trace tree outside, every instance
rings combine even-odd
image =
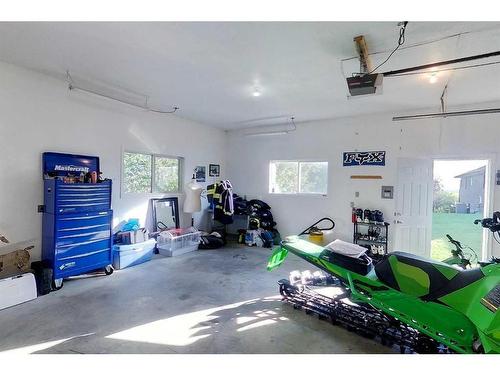
[[[456,213],[456,203],[459,197],[457,192],[445,191],[442,186],[441,179],[438,177],[434,179],[434,187],[433,210],[434,213]]]
[[[124,153],[124,192],[129,193],[152,193],[150,192],[164,193],[179,192],[179,159],[157,156],[153,156],[149,154],[131,153]],[[152,190],[153,176],[154,171],[154,185]]]
[[[328,162],[295,162],[275,162],[271,164],[271,192],[276,193],[286,193],[290,194],[297,193],[322,194],[327,194]]]
[[[273,187],[273,193],[296,193],[298,189],[298,162],[275,162],[275,183]]]
[[[179,172],[179,160],[177,159],[162,157],[155,157],[155,187],[154,191],[163,193],[168,192],[177,192],[179,189],[179,178],[178,180]]]
[[[324,162],[301,162],[300,165],[300,193],[315,193],[326,194],[327,181],[328,175],[327,171],[328,163]]]
[[[152,155],[136,153],[124,153],[124,192],[129,193],[146,193],[151,192],[152,168],[151,170],[152,160]]]

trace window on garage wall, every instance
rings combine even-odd
[[[300,161],[271,161],[269,171],[269,192],[275,194],[317,194],[326,195],[328,188],[328,162],[320,161]]]
[[[181,170],[182,158],[160,155],[131,152],[124,152],[123,157],[123,167],[122,184],[124,193],[179,193],[181,184]]]

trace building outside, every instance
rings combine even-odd
[[[487,167],[483,166],[483,167],[478,168],[456,176],[454,178],[460,178],[459,200],[456,205],[456,213],[474,213],[483,212],[484,204],[485,171]]]

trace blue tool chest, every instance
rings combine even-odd
[[[111,202],[112,180],[107,180],[97,183],[68,182],[67,178],[69,174],[74,179],[74,174],[99,173],[99,161],[98,157],[53,153],[43,153],[44,190],[44,206],[42,230],[42,259],[50,264],[55,281],[107,267],[112,264],[112,217]]]

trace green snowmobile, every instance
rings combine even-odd
[[[279,281],[280,291],[286,301],[299,308],[371,338],[379,337],[383,344],[398,345],[403,353],[408,350],[420,353],[500,353],[500,259],[494,257],[488,262],[481,262],[474,268],[458,253],[454,253],[450,261],[453,265],[398,251],[390,253],[375,263],[371,257],[364,253],[353,256],[308,242],[300,236],[287,237],[273,252],[266,267],[270,271],[280,266],[290,252],[316,266],[326,273],[307,278],[313,282],[284,279]],[[492,218],[484,219],[479,223],[493,232],[493,237],[500,232],[500,212],[495,212]],[[327,297],[311,285],[338,285],[343,293]]]

